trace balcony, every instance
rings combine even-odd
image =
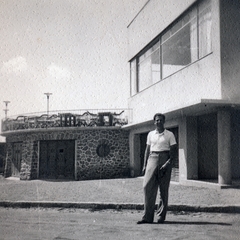
[[[52,128],[75,127],[80,127],[78,128],[87,127],[120,127],[129,123],[131,123],[132,115],[132,109],[99,109],[85,110],[81,109],[81,110],[59,111],[52,111],[47,114],[42,112],[38,113],[34,113],[24,114],[17,116],[13,116],[2,120],[2,133],[10,131],[14,131],[28,129],[41,129]]]

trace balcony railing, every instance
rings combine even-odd
[[[81,127],[112,126],[122,126],[127,124],[131,122],[132,114],[132,109],[93,109],[91,110],[81,110],[59,111],[52,111],[48,114],[44,113],[36,113],[24,114],[17,116],[13,116],[2,120],[2,132],[12,131],[26,129],[54,128],[63,127]]]

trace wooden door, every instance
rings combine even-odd
[[[11,171],[12,169],[12,176],[17,177],[21,176],[20,175],[21,168],[22,152],[22,143],[13,143],[13,147],[12,162]]]
[[[69,140],[64,141],[42,141],[40,144],[40,150],[39,173],[39,177],[41,178],[56,179],[73,179],[74,177],[74,170],[75,148],[75,144],[74,140]]]

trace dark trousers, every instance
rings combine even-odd
[[[162,165],[169,159],[169,152],[160,152],[159,154],[151,153],[148,159],[143,185],[144,193],[144,212],[143,219],[149,222],[153,222],[154,218],[154,214],[156,201],[157,192],[159,187],[160,199],[158,205],[156,215],[157,213],[158,220],[161,216],[165,220],[166,215],[167,211],[168,199],[168,194],[169,186],[171,175],[172,168],[171,164],[167,166],[165,173],[159,170]]]

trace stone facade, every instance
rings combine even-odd
[[[5,177],[11,176],[11,169],[14,143],[21,143],[22,148],[21,155],[21,159],[20,180],[26,180],[37,179],[39,176],[39,158],[41,149],[40,148],[41,141],[62,140],[75,140],[75,167],[73,175],[75,176],[75,180],[100,179],[104,179],[122,177],[128,177],[130,173],[129,166],[130,161],[129,156],[129,132],[117,127],[98,127],[94,128],[86,128],[82,129],[76,128],[48,129],[25,131],[10,132],[6,138],[7,145],[6,156]]]
[[[11,176],[11,170],[12,154],[12,144],[10,143],[6,143],[6,150],[5,163],[4,176],[7,177]]]

